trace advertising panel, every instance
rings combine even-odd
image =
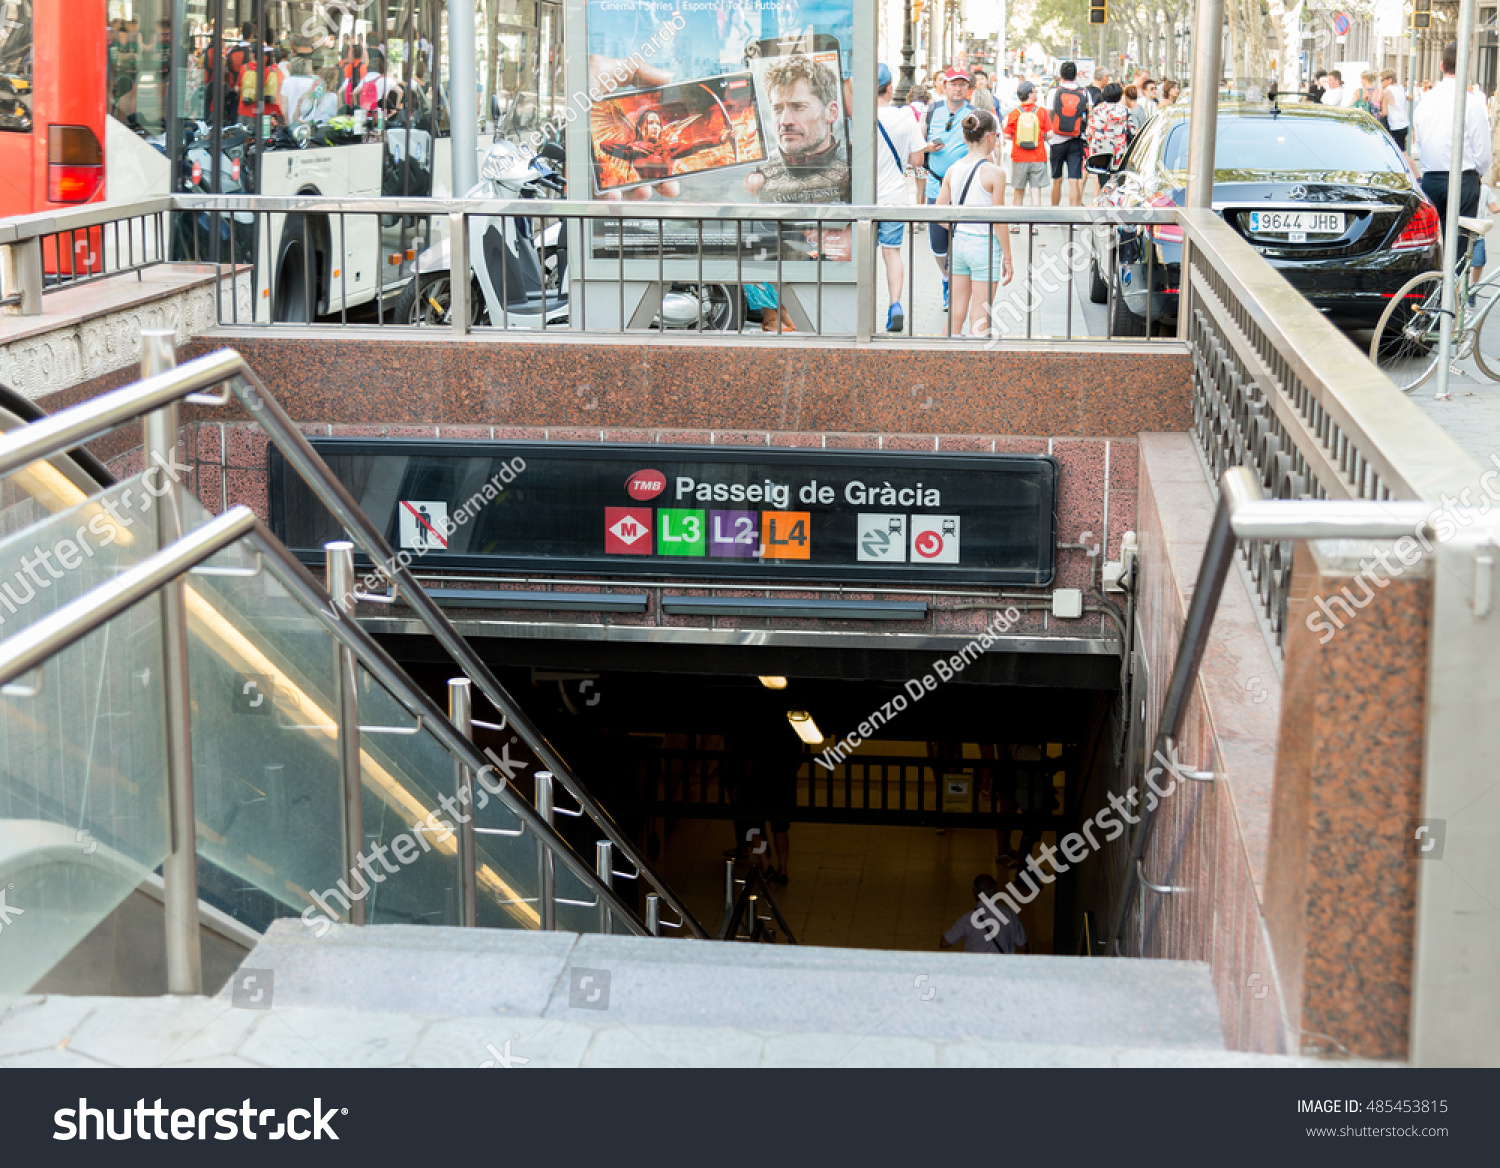
[[[587,7],[591,197],[632,201],[665,199],[686,203],[846,203],[850,202],[849,113],[853,11],[851,0],[589,0]],[[848,260],[847,240],[837,231],[759,223],[704,224],[704,255],[764,260]],[[629,218],[596,226],[591,251],[600,257],[697,255],[698,225]]]

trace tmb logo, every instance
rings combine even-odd
[[[639,501],[646,501],[656,498],[666,487],[666,477],[662,471],[651,469],[645,469],[636,472],[629,476],[626,482],[626,490],[630,497]]]

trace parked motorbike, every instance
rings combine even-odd
[[[253,252],[253,214],[244,211],[231,213],[199,211],[174,215],[173,254],[175,259],[230,263],[249,263]],[[189,121],[182,127],[185,141],[178,187],[184,193],[207,194],[215,192],[211,129],[204,121]],[[218,194],[243,194],[248,131],[238,126],[228,126],[221,131],[220,152],[217,160]],[[165,138],[148,139],[154,147],[166,153]]]
[[[471,324],[527,329],[566,326],[569,322],[568,223],[560,219],[545,223],[539,233],[534,218],[512,215],[503,217],[473,216],[469,222],[470,298]],[[502,140],[489,147],[481,163],[481,180],[465,197],[502,200],[559,198],[566,195],[563,146],[548,141],[538,153],[513,141]],[[651,327],[676,330],[699,329],[714,331],[737,329],[742,316],[742,293],[736,285],[673,283],[667,288]],[[452,258],[447,239],[423,251],[415,262],[415,275],[396,302],[395,320],[401,323],[451,324]]]
[[[547,232],[539,240],[532,217],[515,215],[470,217],[469,223],[470,321],[520,329],[567,326],[569,306],[565,231],[551,233],[551,257],[555,273],[550,280],[543,261]],[[497,141],[486,151],[480,165],[481,181],[465,194],[466,199],[510,200],[560,197],[566,193],[566,183],[542,157],[511,141]],[[454,271],[449,239],[445,239],[420,253],[415,262],[415,273],[396,301],[394,319],[402,323],[438,325],[451,324]]]

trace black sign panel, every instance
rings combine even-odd
[[[605,573],[610,575],[854,581],[869,583],[1048,585],[1054,575],[1057,463],[1041,455],[925,455],[873,452],[647,445],[315,439],[311,442],[390,542],[430,571],[446,568]],[[322,543],[342,537],[338,525],[272,448],[272,528],[297,553],[320,560]]]

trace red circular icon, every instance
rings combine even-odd
[[[943,541],[941,537],[936,531],[929,530],[919,533],[914,542],[914,549],[920,555],[926,558],[933,558],[941,554],[943,547]]]
[[[642,501],[653,499],[665,489],[666,483],[665,475],[660,470],[644,469],[631,474],[626,481],[626,489],[631,498]]]

